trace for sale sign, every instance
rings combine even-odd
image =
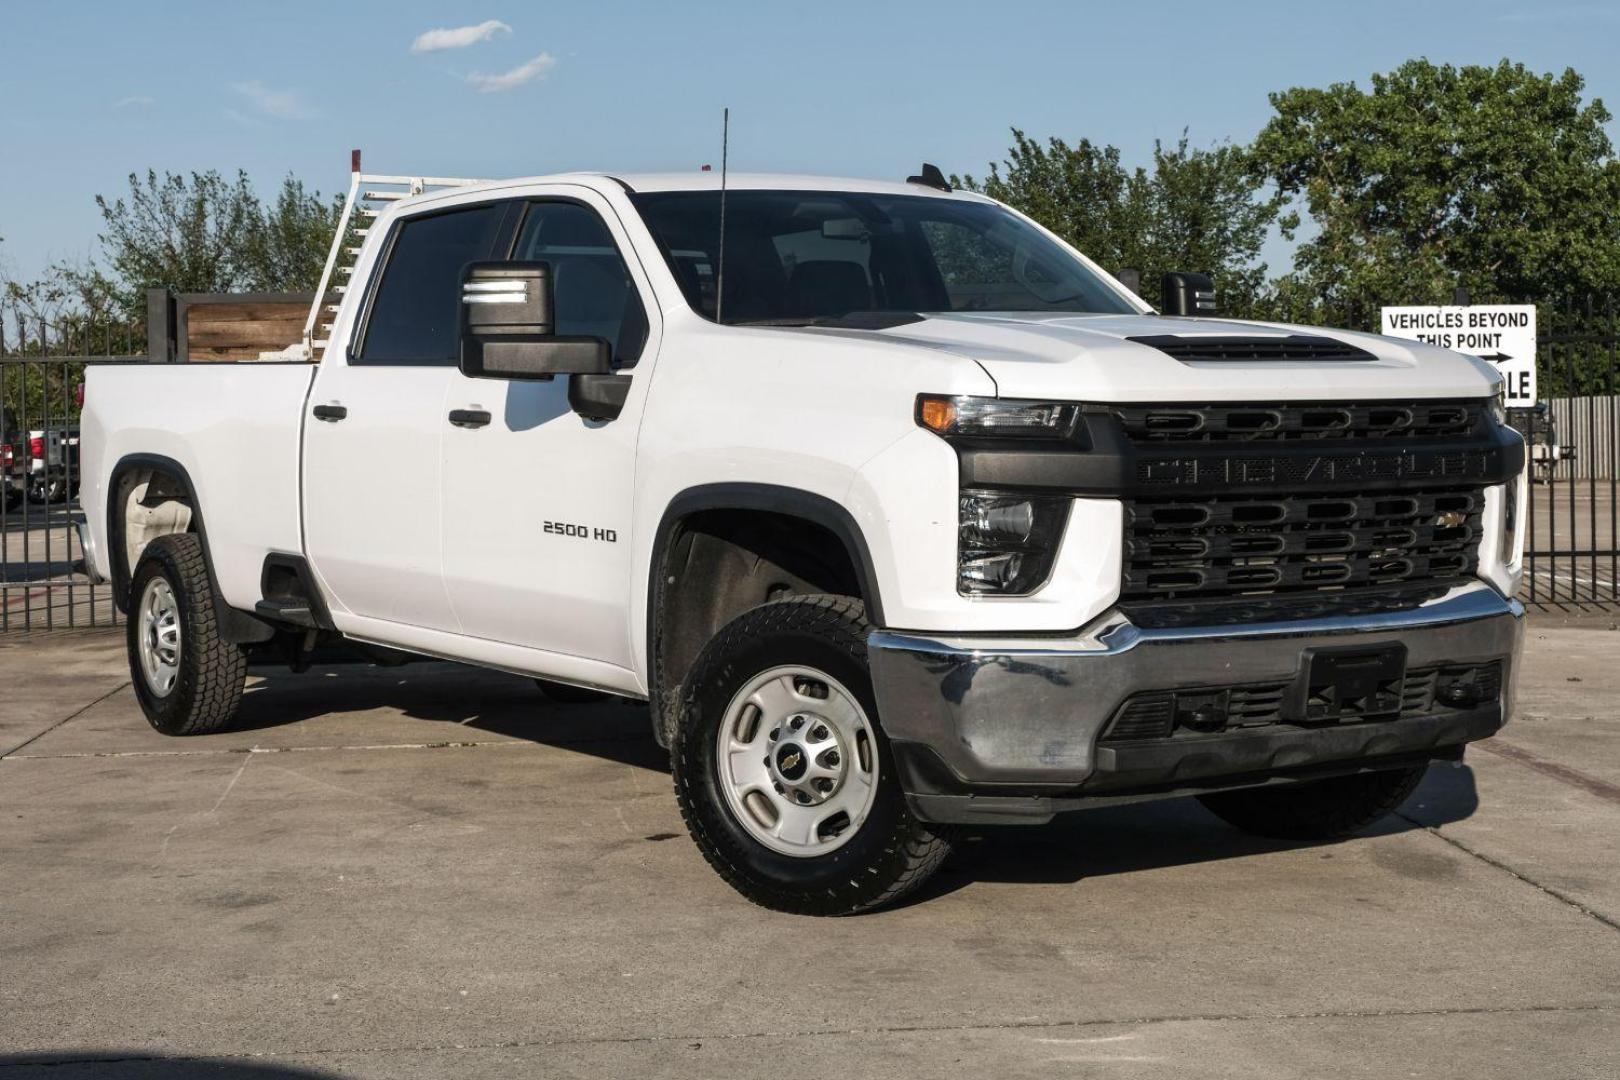
[[[1466,306],[1383,307],[1382,312],[1382,332],[1386,335],[1420,341],[1472,355],[1496,365],[1504,374],[1509,407],[1532,406],[1536,403],[1536,309],[1534,305],[1474,305]]]

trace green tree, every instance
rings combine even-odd
[[[1279,199],[1262,197],[1263,184],[1243,147],[1224,144],[1208,149],[1192,148],[1185,133],[1172,148],[1155,143],[1152,167],[1125,168],[1119,149],[1082,140],[1072,146],[1055,136],[1042,144],[1015,127],[1007,160],[989,165],[989,174],[982,182],[970,175],[951,178],[956,185],[992,196],[1031,216],[1112,272],[1128,267],[1141,270],[1148,293],[1161,274],[1174,270],[1206,271],[1215,276],[1224,309],[1238,314],[1251,310],[1263,291],[1267,271],[1257,258],[1279,210]]]
[[[243,171],[230,180],[214,171],[186,175],[148,171],[144,178],[130,173],[128,195],[114,200],[96,197],[105,224],[101,239],[105,258],[126,312],[134,318],[144,311],[146,289],[163,286],[180,292],[314,291],[341,211],[341,199],[327,201],[294,178],[286,177],[273,203],[263,204]]]
[[[287,176],[274,202],[263,208],[250,231],[243,256],[249,288],[259,291],[315,291],[341,214],[343,200],[341,196],[324,201],[318,192],[308,192],[300,180]]]
[[[1379,304],[1445,302],[1459,282],[1479,297],[1532,301],[1560,300],[1620,288],[1620,167],[1603,127],[1611,117],[1600,101],[1582,102],[1583,80],[1575,71],[1541,76],[1505,60],[1495,67],[1436,65],[1420,58],[1372,79],[1369,90],[1344,82],[1321,89],[1297,88],[1270,95],[1276,114],[1253,144],[1254,167],[1291,205],[1282,222],[1285,237],[1294,237],[1303,208],[1316,229],[1298,248],[1292,273],[1279,280],[1273,299],[1280,312],[1298,318],[1345,310],[1374,311]]]
[[[246,174],[240,171],[231,182],[215,171],[185,175],[165,173],[161,179],[150,169],[144,179],[131,172],[128,197],[110,201],[99,195],[95,198],[106,228],[100,238],[112,274],[121,286],[123,303],[132,315],[143,307],[145,289],[162,286],[181,292],[225,292],[244,288],[249,274],[248,245],[260,215],[260,207]]]

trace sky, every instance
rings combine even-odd
[[[1587,77],[1588,92],[1620,111],[1620,1],[1572,3],[1503,0],[1325,3],[1033,2],[766,0],[732,3],[393,0],[390,4],[162,0],[64,3],[0,0],[0,272],[29,281],[55,261],[94,258],[100,220],[93,197],[120,194],[130,171],[246,170],[265,195],[289,172],[325,193],[346,187],[350,148],[362,148],[367,171],[494,178],[573,170],[636,171],[719,167],[722,107],[730,106],[732,168],[901,179],[927,160],[948,172],[982,174],[1010,145],[1009,128],[1118,145],[1131,165],[1148,161],[1155,140],[1174,141],[1185,127],[1195,144],[1250,140],[1269,118],[1269,91],[1356,80],[1421,55],[1444,62],[1493,64],[1506,56],[1541,72],[1573,67]],[[1288,246],[1275,239],[1265,252],[1274,272],[1288,259]]]

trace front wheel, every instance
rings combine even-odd
[[[208,734],[225,729],[236,716],[245,684],[246,650],[222,638],[201,542],[195,534],[162,535],[147,546],[131,582],[127,640],[133,686],[144,713],[155,730],[170,735]]]
[[[920,885],[938,868],[949,848],[943,836],[913,816],[902,794],[888,746],[879,727],[866,654],[867,623],[859,600],[828,596],[798,596],[766,604],[734,619],[704,647],[687,680],[672,760],[677,797],[692,837],[715,870],[750,901],[775,910],[811,915],[848,915],[891,903]]]
[[[1227,822],[1249,833],[1269,838],[1302,841],[1338,840],[1364,829],[1396,810],[1420,783],[1426,772],[1426,765],[1410,768],[1370,772],[1272,787],[1245,789],[1199,796],[1204,806]]]

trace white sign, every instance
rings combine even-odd
[[[1383,307],[1382,312],[1382,334],[1416,340],[1468,354],[1492,363],[1504,374],[1509,407],[1532,406],[1536,403],[1536,309],[1534,305],[1478,305],[1470,306],[1425,306]]]

